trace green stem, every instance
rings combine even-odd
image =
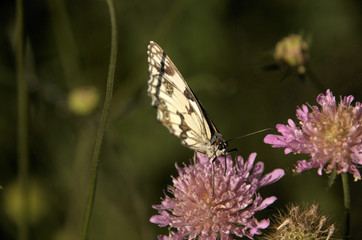
[[[342,173],[342,180],[344,196],[344,200],[345,216],[346,225],[345,226],[345,235],[344,235],[346,240],[349,239],[350,239],[350,193],[349,188],[348,177],[347,173]]]
[[[99,158],[100,150],[104,133],[106,129],[107,120],[112,98],[113,86],[115,70],[116,65],[117,47],[117,30],[115,9],[112,0],[107,0],[110,15],[111,23],[111,46],[110,61],[108,73],[107,82],[106,92],[104,105],[101,116],[100,123],[98,130],[93,154],[92,162],[93,164],[92,169],[91,182],[87,204],[84,223],[83,224],[83,228],[82,239],[84,240],[88,239],[88,235],[89,225],[92,213],[94,202],[96,190],[98,172],[100,159]]]
[[[29,213],[28,204],[28,165],[28,134],[27,103],[27,88],[24,73],[24,47],[23,34],[24,30],[23,23],[23,4],[22,0],[16,0],[16,15],[15,38],[15,52],[17,75],[17,93],[18,91],[17,108],[18,112],[17,127],[18,133],[17,140],[18,162],[19,180],[21,195],[21,214],[19,223],[18,240],[28,240],[28,211]]]

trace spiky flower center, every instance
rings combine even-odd
[[[322,240],[329,240],[332,236],[334,232],[335,228],[333,224],[329,225],[328,221],[326,216],[322,216],[318,210],[318,206],[313,204],[308,210],[306,205],[301,208],[297,205],[291,205],[288,213],[281,214],[277,217],[279,224],[279,226],[275,228],[275,231],[268,234],[263,239],[279,240],[283,240],[296,239],[301,240],[305,239]]]
[[[187,190],[178,192],[180,191],[175,192],[175,198],[178,199],[174,212],[175,216],[182,216],[184,221],[193,226],[200,229],[204,226],[213,225],[215,203],[211,196],[209,191],[213,191],[212,190],[211,186],[203,188],[200,192],[197,182],[205,181],[199,173],[195,179],[195,183],[187,185]]]
[[[192,227],[195,231],[203,232],[207,235],[221,228],[226,232],[231,228],[231,223],[225,220],[231,220],[230,209],[235,206],[234,194],[229,191],[225,191],[221,196],[216,195],[212,197],[212,175],[204,176],[205,175],[198,172],[194,179],[188,179],[193,182],[189,182],[182,191],[175,190],[174,194],[176,199],[178,199],[176,206],[173,213],[176,216],[182,216],[183,220],[187,225]],[[215,179],[221,176],[216,166],[216,172]]]
[[[362,120],[355,118],[357,117],[353,113],[353,107],[340,104],[338,108],[333,111],[333,109],[329,109],[329,111],[321,111],[323,112],[315,111],[308,114],[311,121],[305,122],[300,122],[304,132],[309,135],[309,139],[312,144],[317,158],[330,160],[330,164],[327,168],[327,173],[333,169],[335,165],[345,165],[351,163],[350,154],[350,148],[353,143],[351,140],[351,133],[354,129],[353,127],[355,123]],[[343,166],[339,169],[342,170]]]

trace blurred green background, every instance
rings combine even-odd
[[[150,40],[157,42],[169,55],[202,103],[223,135],[228,139],[286,122],[288,118],[295,119],[296,106],[307,102],[314,105],[321,86],[331,89],[335,96],[353,95],[357,101],[361,101],[362,57],[362,2],[357,0],[331,1],[244,0],[172,1],[163,0],[151,1],[115,1],[119,34],[118,55],[113,100],[101,153],[101,161],[96,198],[89,239],[155,239],[158,234],[167,233],[167,228],[162,229],[149,222],[149,218],[157,213],[151,206],[160,202],[164,190],[171,181],[171,175],[176,176],[175,163],[187,162],[193,155],[192,151],[180,145],[180,140],[169,134],[167,129],[157,122],[156,113],[147,94],[147,45]],[[28,89],[30,185],[31,206],[30,239],[79,239],[88,191],[94,141],[103,103],[110,51],[110,23],[106,1],[52,0],[24,1],[25,75]],[[0,192],[0,239],[16,239],[19,216],[19,196],[16,136],[17,132],[17,93],[14,45],[15,1],[1,0],[0,5],[0,134],[0,184],[3,188]],[[263,143],[265,132],[230,143],[245,158],[252,152],[258,152],[257,160],[265,162],[265,173],[277,168],[286,169],[286,175],[282,180],[261,190],[263,197],[277,196],[278,200],[272,207],[259,214],[259,219],[268,217],[289,202],[307,202],[320,204],[323,213],[331,216],[338,229],[343,229],[343,199],[341,181],[337,178],[336,184],[327,190],[327,175],[318,176],[315,169],[295,177],[291,171],[295,162],[304,156],[284,155],[282,149],[274,149]],[[303,80],[292,68],[265,72],[265,67],[274,64],[273,53],[276,43],[291,33],[302,34],[309,45],[310,58],[307,73]],[[353,239],[362,239],[361,221],[362,207],[361,182],[353,182],[351,177],[352,229]]]

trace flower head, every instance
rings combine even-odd
[[[333,234],[335,229],[334,224],[329,225],[329,220],[326,216],[322,216],[318,209],[318,205],[312,204],[310,207],[303,203],[301,207],[295,204],[293,204],[288,207],[288,213],[279,213],[279,216],[276,217],[277,221],[276,223],[271,225],[272,231],[264,236],[264,239],[272,240],[273,239],[283,240],[286,239],[308,239],[323,240],[327,240],[331,238]]]
[[[176,166],[179,174],[179,178],[173,178],[173,186],[167,189],[174,197],[167,196],[163,199],[161,205],[154,205],[153,208],[157,209],[159,214],[151,217],[150,221],[157,224],[162,227],[169,225],[170,231],[168,237],[159,235],[159,239],[192,239],[196,238],[201,240],[208,239],[215,239],[219,238],[223,240],[232,239],[232,235],[241,237],[246,236],[252,239],[254,234],[261,234],[260,229],[265,229],[269,224],[269,220],[263,220],[259,221],[254,217],[254,213],[265,208],[276,200],[276,197],[270,197],[263,200],[259,193],[255,192],[261,187],[270,184],[280,179],[284,174],[283,170],[277,169],[261,178],[264,167],[263,162],[258,162],[254,165],[256,154],[254,153],[249,156],[248,160],[244,163],[243,158],[239,156],[235,159],[236,164],[235,168],[229,154],[227,157],[221,156],[212,163],[209,158],[201,154],[197,154],[197,159],[195,165],[180,167]],[[212,164],[214,164],[214,177],[212,174]],[[214,195],[213,192],[213,180],[214,182]],[[225,161],[227,167],[225,173]]]
[[[90,114],[95,110],[99,103],[99,94],[96,88],[92,86],[87,86],[89,87],[84,87],[76,88],[71,91],[68,96],[68,105],[70,110],[74,113],[78,115],[85,116]]]
[[[303,40],[301,35],[292,34],[284,38],[276,44],[274,55],[274,59],[284,67],[292,68],[296,69],[298,74],[304,74],[306,71],[305,65],[309,57],[308,53],[309,47],[307,43]]]
[[[318,168],[318,174],[321,175],[323,168],[327,174],[334,170],[338,173],[342,173],[348,172],[354,175],[355,180],[360,180],[361,177],[356,165],[362,165],[362,110],[360,102],[356,102],[355,106],[352,106],[353,96],[344,97],[340,99],[340,103],[337,105],[334,97],[330,90],[327,90],[325,95],[321,94],[317,97],[317,101],[321,108],[320,110],[317,106],[309,106],[310,110],[306,105],[297,108],[297,117],[300,121],[300,126],[298,126],[289,118],[288,125],[277,124],[277,130],[283,135],[267,135],[264,140],[265,143],[272,144],[272,147],[285,147],[285,154],[292,153],[302,153],[310,155],[310,160],[299,160],[296,166],[294,172],[302,172],[314,168]]]

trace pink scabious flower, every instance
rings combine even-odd
[[[260,229],[266,229],[269,225],[269,220],[263,220],[259,221],[254,217],[254,213],[267,207],[275,201],[276,197],[270,197],[263,200],[259,193],[256,192],[259,188],[277,181],[284,175],[284,170],[277,169],[261,178],[264,167],[263,162],[258,162],[254,165],[256,153],[252,153],[245,163],[241,156],[236,157],[236,166],[233,166],[233,162],[229,154],[226,158],[226,173],[225,170],[225,156],[218,157],[215,162],[211,163],[209,158],[201,154],[197,154],[196,165],[185,166],[182,168],[176,165],[180,177],[173,178],[173,186],[168,187],[168,191],[173,197],[166,195],[162,201],[161,205],[154,205],[153,208],[157,209],[159,215],[152,216],[150,221],[162,227],[169,226],[169,236],[158,236],[158,239],[184,239],[217,240],[215,239],[227,240],[232,239],[232,235],[240,237],[246,236],[252,239],[254,234],[259,235],[261,233]],[[214,177],[212,174],[212,164],[214,165]],[[213,178],[214,180],[214,195],[213,192]]]
[[[273,146],[271,147],[285,147],[285,154],[292,153],[301,153],[310,155],[310,160],[299,160],[294,170],[297,173],[314,168],[318,168],[318,174],[322,176],[322,169],[328,174],[335,169],[337,173],[343,173],[350,172],[354,177],[355,181],[360,180],[361,176],[357,168],[358,165],[362,165],[362,130],[361,121],[362,110],[360,102],[356,102],[354,106],[350,105],[355,97],[351,96],[340,98],[340,104],[336,104],[335,98],[330,90],[327,90],[325,95],[320,93],[317,99],[317,103],[321,106],[321,110],[316,106],[303,105],[297,108],[297,117],[300,121],[298,127],[291,119],[287,120],[289,125],[277,124],[276,129],[283,135],[268,135],[264,138],[264,142]]]

